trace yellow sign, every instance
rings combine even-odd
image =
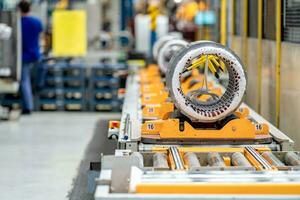
[[[86,12],[79,10],[70,11],[62,10],[58,10],[53,13],[53,37],[52,41],[53,47],[53,55],[58,57],[71,56],[84,56],[86,53],[87,44],[86,27]]]

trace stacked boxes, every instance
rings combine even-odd
[[[122,107],[122,100],[118,93],[119,89],[125,87],[125,83],[127,72],[127,66],[124,64],[100,64],[91,66],[87,66],[81,63],[73,63],[62,60],[60,61],[50,62],[44,63],[46,71],[43,87],[40,89],[33,83],[34,94],[35,94],[34,100],[35,110],[40,111],[120,111]],[[4,97],[0,97],[1,105],[7,106],[12,108],[21,107],[20,97],[17,95],[5,95]],[[36,77],[33,75],[33,82],[35,82]]]
[[[91,70],[91,74],[89,82],[89,100],[90,110],[95,111],[119,111],[121,108],[121,101],[118,97],[118,90],[120,87],[121,80],[120,73],[122,70],[126,70],[126,66],[123,64],[112,65],[106,64],[102,64],[95,66],[93,66]]]
[[[37,94],[35,98],[35,104],[36,110],[51,111],[56,111],[63,110],[63,93],[64,89],[63,78],[63,69],[67,67],[67,63],[65,62],[55,62],[57,63],[46,64],[47,71],[46,73],[44,86],[40,91],[36,92]]]
[[[85,80],[86,71],[83,65],[81,64],[70,64],[69,66],[63,69],[63,77],[64,93],[63,91],[64,99],[64,110],[71,111],[73,111],[86,110],[85,87],[86,87]]]
[[[120,78],[119,73],[127,70],[126,66],[122,64],[113,65],[109,64],[101,64],[94,66],[86,66],[82,64],[75,64],[64,62],[58,62],[58,63],[46,66],[48,67],[45,84],[42,90],[38,92],[36,100],[36,110],[45,110],[49,111],[53,110],[64,111],[120,111],[122,103],[122,100],[118,96],[118,91],[123,78]]]

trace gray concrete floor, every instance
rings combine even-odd
[[[20,120],[15,122],[0,122],[0,199],[10,200],[13,199],[28,199],[32,200],[49,199],[54,200],[67,199],[74,180],[77,175],[77,171],[87,145],[91,139],[98,120],[103,119],[119,118],[119,114],[95,113],[61,113],[55,112],[53,113],[35,113],[30,116],[22,116]]]

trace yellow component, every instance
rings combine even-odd
[[[221,0],[220,22],[221,29],[220,33],[221,32],[220,36],[221,40],[220,42],[222,45],[226,45],[227,37],[227,0]]]
[[[276,61],[275,65],[276,79],[276,111],[275,115],[276,125],[279,129],[280,123],[280,99],[281,93],[280,89],[281,85],[280,79],[281,80],[280,74],[281,68],[281,30],[281,24],[282,24],[281,20],[282,4],[281,0],[276,0],[276,43]]]
[[[159,68],[157,64],[149,64],[147,68],[148,71],[153,71],[151,70],[155,71],[159,71]]]
[[[191,70],[197,68],[198,68],[205,63],[206,58],[204,57],[200,57],[200,58],[192,63],[187,69],[187,70]]]
[[[116,121],[114,120],[112,121],[113,120],[109,121],[109,129],[118,128],[120,128],[120,121]]]
[[[195,67],[205,63],[206,59],[206,56],[202,56],[198,59],[193,61],[191,67],[190,65],[188,69],[195,68]]]
[[[216,71],[217,72],[215,68],[210,59],[208,61],[208,67],[213,74],[215,75]]]
[[[258,147],[254,149],[261,154],[262,153],[266,151],[271,151],[271,149],[267,147]]]
[[[69,4],[69,0],[60,0],[60,1],[56,3],[55,8],[56,9],[67,9]]]
[[[136,193],[153,194],[214,194],[236,194],[267,195],[300,195],[300,183],[204,183],[206,184],[200,183],[141,183],[136,185]]]
[[[153,93],[161,91],[164,89],[164,84],[160,82],[161,83],[151,84],[147,84],[141,85],[141,92],[142,94],[147,93]]]
[[[211,56],[211,60],[216,66],[220,67],[220,63],[218,62],[214,56]]]
[[[167,153],[169,148],[167,147],[154,146],[153,148],[152,146],[152,151],[154,152],[158,152]]]
[[[152,76],[155,75],[159,77],[160,77],[159,70],[158,66],[154,64],[149,65],[147,68],[144,68],[139,70],[139,74],[142,76],[146,76],[146,77],[150,75]]]
[[[257,72],[258,76],[257,77],[258,81],[257,88],[257,110],[260,115],[261,113],[261,106],[262,88],[262,41],[263,27],[262,22],[263,24],[263,0],[258,0],[258,5],[257,30]]]
[[[184,130],[179,130],[179,119],[170,119],[166,120],[162,120],[146,121],[142,126],[142,136],[153,135],[158,135],[162,139],[210,139],[237,139],[235,140],[242,139],[254,139],[258,136],[264,135],[268,135],[269,131],[268,128],[263,130],[258,131],[256,126],[252,124],[251,120],[245,119],[235,119],[228,122],[223,128],[219,130],[211,129],[194,129],[187,121],[183,122],[184,126]],[[265,128],[263,125],[261,128]]]
[[[145,60],[141,59],[130,59],[132,60],[127,60],[127,64],[129,65],[141,67],[141,68],[146,66],[146,64]]]
[[[228,156],[224,156],[222,157],[226,166],[231,166],[231,158]]]
[[[156,29],[156,21],[157,17],[160,13],[159,8],[155,5],[150,5],[148,9],[148,10],[150,17],[150,30],[155,31]]]
[[[236,24],[235,21],[235,12],[229,12],[231,13],[230,18],[229,22],[230,21],[229,27],[230,25],[230,37],[232,38],[234,37],[235,27],[236,27],[235,24]],[[230,3],[230,10],[234,10],[235,8],[235,1],[231,1],[233,0],[229,1]],[[230,48],[233,49],[234,49],[233,46],[233,41],[235,40],[231,39],[231,41]]]
[[[57,57],[85,56],[87,48],[86,23],[86,12],[82,10],[58,10],[53,12],[53,38],[52,42],[53,46],[53,55]]]
[[[152,77],[161,78],[159,74],[159,72],[153,70],[149,71],[146,71],[142,70],[138,73],[140,73],[139,76],[140,74],[140,79],[146,79],[146,80],[151,78]]]
[[[149,76],[151,77],[143,78],[141,77],[140,81],[141,85],[142,86],[146,84],[150,84],[157,83],[161,82],[161,78],[159,77],[153,76]]]
[[[212,147],[178,147],[179,152],[182,154],[186,152],[193,152],[197,153],[210,152],[231,153],[239,152],[243,153],[245,149],[246,148],[240,147],[224,147],[214,146]],[[152,150],[154,152],[164,152],[168,151],[169,148],[167,147],[153,147]],[[265,149],[268,151],[271,149],[267,148],[262,148],[261,150]]]
[[[141,96],[141,101],[142,105],[151,104],[160,104],[166,101],[168,97],[168,92],[162,91],[158,93],[151,93],[143,94],[142,98]]]
[[[223,72],[225,70],[225,66],[224,62],[220,60],[219,63],[217,60],[215,56],[213,55],[209,55],[208,58],[208,66],[210,70],[214,75],[217,71],[214,65],[216,65],[216,67],[218,67],[222,68]],[[203,67],[206,61],[206,55],[204,55],[192,62],[192,64],[186,69],[188,70],[197,69],[195,68]]]
[[[140,77],[144,79],[148,79],[147,78],[149,79],[149,75],[151,77],[156,76],[154,77],[160,78],[159,72],[154,70],[147,71],[145,70],[140,70],[139,74],[140,72]]]
[[[164,119],[166,119],[168,118],[170,113],[174,111],[174,104],[170,102],[164,102],[161,104],[148,104],[143,107],[142,112],[143,118]]]
[[[213,147],[178,147],[179,152],[193,152],[197,153],[204,152],[224,152],[228,153],[241,152],[241,154],[244,150],[244,148],[242,147],[234,147],[236,148],[230,147],[221,147],[215,146]],[[154,151],[156,151],[155,147],[153,150]]]
[[[246,118],[249,114],[250,113],[249,109],[245,107],[246,108],[240,108],[242,107],[238,108],[239,109],[235,111],[234,114],[239,118]]]
[[[248,36],[247,38],[248,30],[248,0],[244,0],[242,4],[243,6],[243,11],[242,9],[243,15],[243,23],[242,40],[242,49],[243,47],[242,54],[242,59],[245,65],[246,70],[247,69],[248,63]]]
[[[221,59],[220,61],[220,67],[221,67],[224,72],[226,68],[226,67],[223,61]]]

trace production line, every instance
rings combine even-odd
[[[293,141],[242,102],[246,89],[247,81],[244,65],[236,54],[231,50],[224,46],[214,42],[204,41],[189,43],[181,39],[179,35],[173,33],[159,39],[154,46],[153,57],[157,60],[157,64],[150,64],[144,68],[131,68],[132,73],[127,77],[126,91],[122,114],[121,121],[110,121],[109,125],[108,138],[118,140],[118,147],[115,151],[115,155],[104,155],[101,159],[101,171],[96,183],[95,199],[226,199],[299,199],[300,189],[300,160],[299,153],[293,150]]]

